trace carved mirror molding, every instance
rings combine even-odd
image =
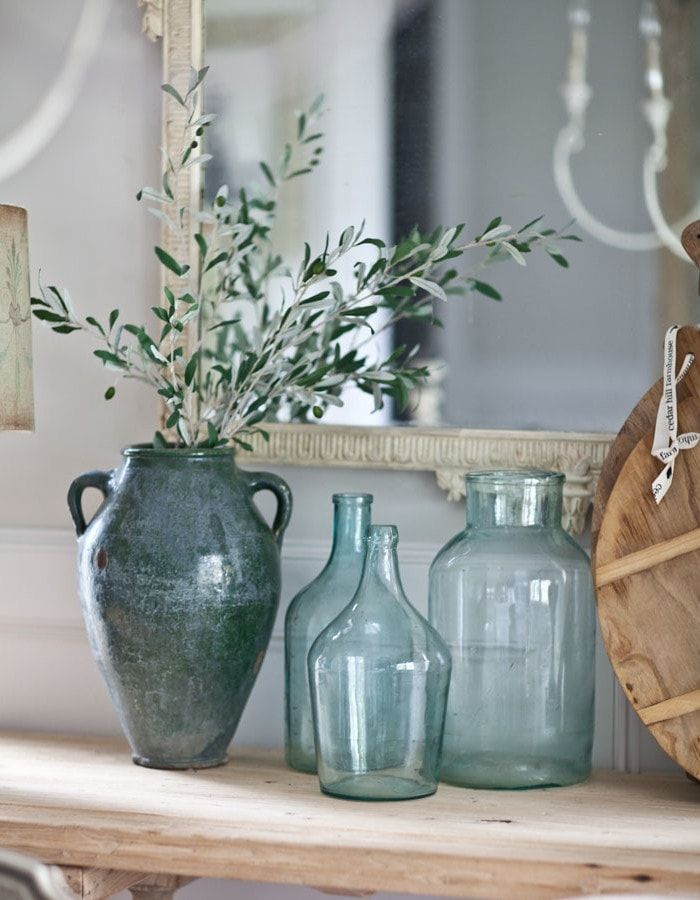
[[[478,430],[448,428],[442,429],[414,427],[366,427],[296,424],[266,425],[271,438],[267,443],[257,435],[253,440],[253,453],[240,453],[245,461],[268,464],[423,471],[434,471],[438,486],[447,492],[447,498],[454,501],[465,494],[463,475],[473,469],[496,467],[525,467],[557,469],[566,475],[564,494],[564,526],[577,535],[584,530],[602,463],[613,439],[613,435],[592,433]],[[190,67],[200,68],[204,63],[204,0],[137,0],[143,11],[143,29],[149,40],[162,40],[164,81],[177,84],[187,79]],[[174,105],[163,96],[162,145],[167,149],[183,124]],[[185,170],[179,188],[190,193],[190,210],[198,209],[201,193],[200,166]],[[175,258],[190,258],[193,267],[199,259],[195,249],[179,246],[172,233],[164,228],[160,244]]]

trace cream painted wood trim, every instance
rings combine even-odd
[[[204,17],[203,0],[156,0],[160,6],[163,43],[163,82],[175,85],[179,89],[186,88],[193,68],[197,70],[203,66],[204,52]],[[199,254],[194,241],[187,241],[190,220],[200,212],[203,183],[203,166],[195,165],[182,170],[174,187],[176,197],[189,197],[188,210],[184,218],[183,227],[175,233],[162,224],[161,229],[161,245],[171,256],[179,261],[190,261],[190,279],[196,280],[199,268]],[[181,141],[186,121],[186,111],[163,92],[162,99],[162,146],[169,156],[173,156]],[[161,266],[162,284],[175,288],[175,284],[169,284],[176,277]]]
[[[150,41],[155,41],[163,36],[163,0],[138,0],[138,6],[144,8],[142,29],[144,33]]]
[[[162,83],[172,84],[181,89],[187,86],[192,68],[199,70],[204,64],[204,0],[138,0],[139,6],[144,6],[143,30],[152,41],[162,37]],[[190,198],[184,220],[184,228],[175,233],[162,224],[159,245],[171,256],[181,262],[189,261],[191,285],[197,279],[199,268],[199,256],[195,242],[187,240],[189,221],[200,211],[203,182],[202,166],[191,166],[182,171],[173,187],[177,197]],[[161,148],[171,158],[180,142],[186,118],[184,110],[163,92],[161,111]],[[175,288],[174,275],[161,266],[161,286]],[[161,409],[161,423],[165,424],[166,410],[164,404]]]
[[[457,500],[465,495],[464,474],[473,470],[489,468],[535,468],[560,470],[566,475],[564,494],[564,526],[573,533],[582,534],[603,462],[614,438],[612,434],[391,427],[364,428],[348,426],[296,425],[276,424],[267,426],[269,442],[257,435],[252,441],[253,453],[239,453],[242,463],[358,468],[434,472],[439,486],[446,491],[449,500]]]
[[[270,436],[269,444],[258,436],[253,439],[254,452],[240,454],[242,462],[272,464],[398,470],[434,471],[439,487],[446,491],[450,501],[464,496],[463,476],[467,471],[490,467],[559,469],[565,473],[564,526],[573,533],[579,534],[584,530],[599,473],[613,437],[607,434],[583,434],[556,432],[490,431],[460,429],[336,427],[312,425],[280,424],[267,427]],[[190,66],[201,67],[204,61],[204,0],[137,0],[144,10],[144,30],[150,38],[163,37],[163,81],[177,84],[187,77]],[[170,150],[182,125],[179,110],[163,96],[163,147]],[[198,260],[197,248],[185,246],[166,228],[161,235],[162,246],[176,259],[189,259],[194,273]],[[190,215],[198,211],[201,195],[201,166],[193,166],[181,176],[189,181],[177,187],[190,192]]]

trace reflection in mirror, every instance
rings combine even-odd
[[[47,65],[59,46],[57,70],[49,83],[42,84],[36,97],[28,104],[26,96],[37,93],[32,81],[36,79],[40,84],[44,73],[44,65],[24,74],[23,82],[27,88],[26,92],[13,91],[5,100],[3,128],[0,134],[0,182],[8,180],[25,167],[47,146],[60,129],[75,104],[89,65],[101,46],[111,0],[85,0],[81,8],[71,0],[63,4],[62,15],[58,20],[51,20],[49,14],[51,7],[43,1],[16,7],[3,17],[3,51],[0,63],[0,73],[4,83],[15,76],[26,56],[25,34],[40,35],[42,62]]]
[[[423,425],[596,431],[615,430],[646,387],[658,376],[661,336],[668,323],[698,318],[697,278],[691,266],[666,246],[674,242],[667,223],[684,224],[693,214],[697,161],[699,53],[692,53],[700,17],[699,5],[672,0],[575,3],[570,7],[556,0],[283,0],[207,0],[208,108],[220,116],[210,138],[214,159],[207,172],[208,184],[239,186],[263,179],[258,160],[277,158],[294,125],[294,112],[325,94],[322,162],[311,175],[289,181],[274,235],[275,247],[290,261],[300,260],[305,240],[321,244],[327,231],[336,237],[348,225],[366,220],[368,232],[393,243],[412,230],[465,222],[467,235],[474,236],[497,214],[516,228],[542,213],[546,224],[559,229],[575,216],[582,243],[567,244],[568,270],[554,264],[546,253],[530,254],[525,270],[511,261],[488,271],[488,280],[504,298],[500,302],[475,292],[434,303],[445,328],[401,324],[381,337],[386,347],[419,342],[419,360],[429,363],[433,377],[401,419]],[[391,408],[372,413],[372,399],[349,391],[343,409],[331,411],[324,421],[374,425],[396,420]],[[647,235],[635,249],[622,248],[618,235]],[[656,98],[662,121],[644,103]]]

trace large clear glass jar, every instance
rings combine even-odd
[[[467,475],[467,527],[439,552],[430,570],[429,618],[451,649],[453,667],[445,729],[441,779],[457,785],[486,788],[519,788],[566,785],[582,781],[589,775],[593,732],[595,613],[590,561],[582,549],[561,527],[563,476],[558,473],[535,471],[491,471]]]
[[[365,538],[371,519],[371,506],[373,498],[371,494],[339,493],[333,495],[334,514],[333,523],[333,542],[330,556],[322,572],[290,602],[285,618],[285,677],[286,759],[290,767],[307,772],[316,772],[316,756],[308,678],[307,659],[312,643],[320,633],[352,599],[360,581],[365,554]]]
[[[309,653],[309,671],[315,727],[319,778],[323,792],[343,797],[368,800],[397,800],[425,796],[436,791],[450,666],[449,652],[440,636],[407,600],[401,583],[396,552],[398,533],[394,526],[371,526],[368,533],[366,558],[361,582],[351,604],[318,636]]]

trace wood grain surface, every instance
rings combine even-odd
[[[624,423],[605,460],[598,480],[592,518],[591,552],[592,560],[595,568],[598,537],[608,500],[621,471],[630,454],[644,437],[653,431],[662,390],[662,382],[660,378],[645,394]],[[680,328],[677,337],[677,358],[679,367],[687,354],[693,354],[696,360],[683,380],[677,387],[678,403],[693,397],[700,397],[700,329],[694,326],[685,326]],[[662,367],[662,352],[659,346],[659,373]],[[661,464],[657,462],[657,469],[661,471]]]
[[[673,484],[665,499],[657,506],[651,491],[652,480],[658,475],[659,462],[651,456],[652,434],[648,433],[627,457],[607,502],[597,544],[595,576],[601,633],[616,675],[628,698],[661,747],[695,778],[700,777],[700,540],[700,452],[682,451],[676,462]],[[700,400],[688,399],[677,406],[681,432],[700,427]]]
[[[416,801],[370,804],[323,797],[315,777],[287,770],[277,752],[237,749],[228,766],[196,772],[168,772],[138,768],[131,763],[126,746],[119,740],[0,734],[0,845],[55,863],[149,873],[248,879],[358,891],[382,890],[424,894],[502,898],[556,898],[603,892],[686,893],[700,892],[700,789],[683,777],[598,774],[588,783],[570,788],[513,792],[473,791],[442,785],[434,797]]]
[[[696,267],[700,269],[700,219],[688,224],[683,230],[681,237],[681,242],[685,251]]]

